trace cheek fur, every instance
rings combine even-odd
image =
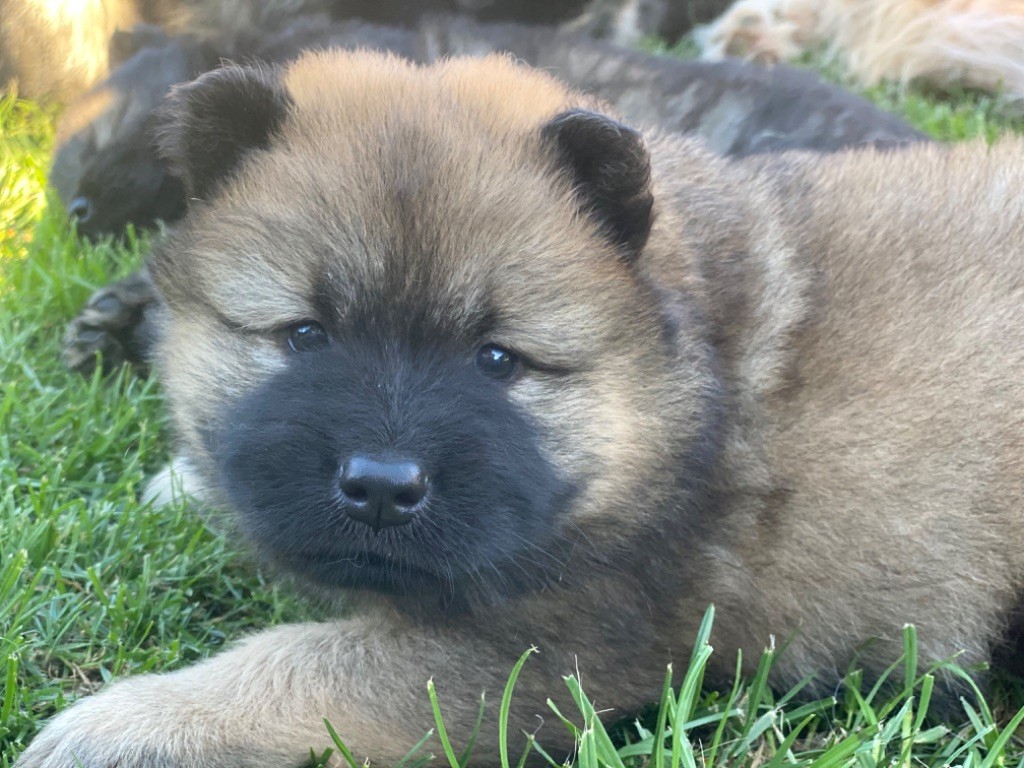
[[[543,450],[563,476],[571,477],[578,486],[587,488],[587,496],[594,498],[596,512],[604,511],[600,501],[616,498],[631,490],[629,479],[646,477],[645,465],[655,462],[656,447],[661,441],[663,431],[660,422],[645,415],[644,406],[651,405],[647,413],[657,413],[658,409],[651,396],[630,374],[602,364],[595,371],[533,378],[509,390],[513,401],[526,412],[531,413],[542,426]],[[589,504],[577,505],[577,513],[586,516]]]
[[[157,364],[171,403],[171,408],[180,437],[197,453],[205,453],[206,445],[197,433],[220,421],[221,417],[230,407],[286,368],[286,359],[278,345],[269,340],[232,334],[215,322],[185,316],[168,320],[159,349]]]

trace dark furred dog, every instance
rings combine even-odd
[[[328,591],[340,588],[361,598],[353,619],[276,627],[186,670],[123,680],[61,713],[19,758],[18,768],[240,767],[295,766],[328,745],[327,717],[359,758],[393,765],[433,722],[425,682],[437,680],[450,736],[466,743],[484,690],[489,706],[473,762],[499,764],[495,706],[514,660],[532,644],[539,649],[518,678],[509,731],[516,751],[550,709],[572,704],[560,676],[579,670],[599,713],[619,718],[658,696],[668,661],[680,672],[707,603],[718,606],[709,683],[728,680],[739,648],[748,674],[771,637],[792,638],[771,674],[785,688],[812,674],[816,691],[831,691],[857,653],[866,677],[877,677],[902,654],[901,627],[916,624],[922,665],[962,652],[966,664],[988,660],[1024,588],[1024,258],[1024,145],[910,146],[899,152],[795,153],[727,161],[692,139],[627,126],[604,105],[508,58],[457,59],[424,68],[376,54],[306,54],[282,70],[226,67],[173,91],[160,132],[162,151],[187,188],[190,212],[155,251],[149,267],[161,296],[156,360],[193,490],[234,513],[259,552]],[[557,722],[537,735],[550,754],[564,755],[573,740]]]

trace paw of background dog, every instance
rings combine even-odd
[[[63,338],[62,360],[68,367],[85,375],[91,375],[101,360],[104,370],[112,370],[126,362],[143,364],[148,349],[149,331],[145,313],[156,300],[155,291],[146,273],[137,273],[123,280],[111,284],[94,293],[78,316],[71,322]]]

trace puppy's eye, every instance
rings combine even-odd
[[[329,344],[329,338],[324,328],[318,323],[311,321],[304,321],[291,326],[288,330],[287,342],[290,349],[297,353],[302,353],[314,351],[324,348]]]
[[[484,375],[497,380],[509,380],[517,373],[520,363],[518,356],[510,351],[493,344],[487,344],[477,351],[475,359],[475,365],[478,371]]]

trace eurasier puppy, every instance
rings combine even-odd
[[[698,35],[707,57],[738,56],[766,63],[789,60],[808,50],[826,46],[843,59],[852,75],[866,86],[885,80],[907,81],[918,80],[941,86],[959,85],[999,92],[1015,102],[1024,99],[1024,4],[1017,0],[802,0],[739,0],[717,21]]]
[[[160,132],[162,151],[187,188],[191,210],[153,255],[150,268],[162,300],[156,356],[187,466],[209,502],[232,510],[248,539],[271,562],[322,590],[347,590],[360,612],[350,620],[276,627],[187,670],[120,681],[59,715],[21,757],[18,768],[294,766],[329,743],[322,719],[329,718],[357,755],[387,766],[404,754],[432,723],[425,681],[438,681],[452,737],[465,744],[483,689],[490,707],[476,750],[478,764],[498,762],[495,704],[516,656],[536,644],[517,687],[510,732],[535,731],[547,697],[567,707],[561,676],[579,669],[599,710],[617,718],[656,698],[668,661],[682,669],[705,606],[718,605],[712,682],[729,678],[738,648],[748,666],[773,636],[791,640],[772,681],[785,687],[810,674],[828,691],[869,639],[860,664],[874,676],[899,657],[903,622],[916,623],[924,662],[962,652],[965,663],[985,661],[1002,637],[1024,584],[1024,203],[1024,145],[937,146],[727,161],[674,134],[640,133],[605,114],[602,105],[503,57],[455,60],[423,68],[374,53],[307,54],[280,71],[228,67],[173,91]],[[548,726],[538,736],[549,751],[571,749],[563,729]]]

